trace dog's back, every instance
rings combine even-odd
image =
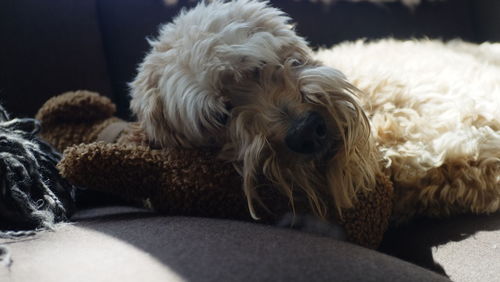
[[[499,62],[500,44],[488,44],[478,45],[457,41],[446,42],[426,40],[412,41],[384,40],[372,43],[358,42],[342,44],[329,50],[321,50],[316,55],[317,59],[344,72],[352,83],[365,93],[362,99],[363,106],[372,123],[373,134],[384,157],[397,190],[403,195],[396,212],[417,211],[433,215],[461,211],[484,212],[495,212],[500,206],[500,81],[500,66]]]

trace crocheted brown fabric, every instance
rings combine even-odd
[[[95,142],[98,136],[120,120],[113,117],[114,107],[108,99],[91,92],[80,91],[65,94],[51,99],[41,108],[37,116],[42,122],[42,137],[60,149],[66,148],[63,159],[58,165],[61,175],[74,184],[114,194],[125,199],[141,201],[147,206],[159,212],[171,215],[186,215],[229,218],[251,220],[242,187],[242,180],[231,164],[217,159],[214,152],[173,148],[157,150],[129,141],[142,139],[131,129],[123,131],[113,138],[117,143]],[[343,210],[341,217],[337,215],[337,220],[345,227],[349,241],[374,249],[378,246],[387,228],[392,209],[392,184],[384,175],[379,174],[376,189],[370,193],[358,195],[358,201],[352,209]],[[276,189],[263,189],[259,193],[267,210],[261,207],[257,211],[263,222],[271,221],[273,216],[289,209],[288,203],[284,197],[273,193]]]
[[[374,248],[378,247],[389,224],[389,220],[392,213],[392,206],[393,188],[392,183],[387,176],[380,174],[377,177],[377,185],[374,191],[365,194],[361,193],[357,195],[358,201],[352,209],[343,210],[342,216],[339,220],[346,230],[347,236],[350,241],[367,247]]]
[[[74,144],[87,143],[94,142],[101,131],[111,124],[121,120],[112,116],[117,108],[108,98],[89,91],[78,91],[74,92],[68,92],[52,98],[47,101],[40,109],[34,118],[39,120],[43,126],[40,136],[60,151]]]
[[[229,163],[217,161],[211,153],[191,150],[152,150],[143,146],[127,146],[98,142],[91,144],[84,144],[70,147],[65,150],[63,159],[58,165],[61,174],[71,182],[102,191],[106,191],[130,200],[141,200],[156,211],[173,215],[182,215],[205,216],[244,219],[250,219],[246,207],[246,201],[241,187],[241,179]]]

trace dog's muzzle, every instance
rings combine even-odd
[[[328,143],[328,128],[324,118],[317,112],[313,111],[310,111],[293,121],[288,130],[285,138],[285,142],[288,148],[296,153],[305,154],[316,154],[324,150]]]

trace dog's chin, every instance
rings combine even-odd
[[[267,206],[264,199],[269,193],[264,189],[272,189],[284,198],[290,211],[296,211],[314,214],[322,218],[327,217],[326,202],[330,200],[328,196],[328,183],[327,172],[330,166],[330,160],[335,157],[339,147],[331,145],[325,148],[324,151],[309,155],[295,153],[285,150],[281,151],[271,147],[264,148],[260,153],[254,155],[255,159],[255,166],[240,166],[239,169],[245,180],[244,189],[247,196],[248,204],[251,215],[256,219],[267,216],[261,213],[267,211],[274,212],[276,207],[272,206]],[[255,203],[263,208],[258,213],[255,209]]]
[[[317,152],[311,154],[307,154],[297,153],[287,149],[282,152],[280,158],[282,160],[283,166],[287,166],[292,167],[298,165],[303,166],[307,164],[313,165],[317,168],[325,168],[329,163],[338,153],[340,149],[340,141],[336,140],[332,140],[327,143],[322,149]]]

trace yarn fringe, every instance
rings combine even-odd
[[[74,211],[74,195],[76,188],[60,176],[56,166],[62,156],[48,144],[36,137],[41,125],[35,119],[25,118],[10,119],[9,114],[0,105],[0,238],[9,238],[31,236],[42,230],[53,229],[55,223],[67,220],[67,217]]]

